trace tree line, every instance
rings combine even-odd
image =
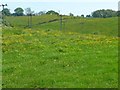
[[[10,9],[6,8],[5,7],[3,11],[2,9],[2,13],[7,16],[18,16],[33,15],[42,15],[46,14],[55,15],[59,15],[59,13],[52,10],[45,12],[47,11],[41,11],[37,13],[35,13],[35,12],[30,9],[32,8],[26,8],[25,10],[20,7],[19,7],[15,9],[13,14],[12,12],[11,14]],[[105,9],[107,10],[103,9],[100,9],[102,10],[97,10],[91,13],[91,15],[86,15],[86,17],[102,18],[115,17],[120,16],[120,11],[116,11],[111,9]],[[74,16],[74,14],[70,13],[69,12],[69,16]],[[81,17],[85,17],[83,13],[81,16]],[[24,13],[25,11],[25,15]]]
[[[54,15],[52,14],[59,15],[59,13],[52,10],[48,11],[49,12],[43,11],[39,11],[41,12],[35,13],[35,12],[30,9],[32,8],[26,8],[25,10],[20,7],[19,7],[15,9],[13,14],[12,12],[11,14],[10,9],[6,8],[5,7],[3,11],[2,9],[2,14],[6,15],[7,16],[19,16],[32,15],[30,14],[35,15],[40,15],[49,14]],[[25,13],[24,14],[24,12],[25,12]]]
[[[117,11],[109,9],[106,10],[104,9],[100,10],[98,10],[93,12],[92,15],[94,17],[98,17],[102,18],[113,17],[120,16],[120,11]]]

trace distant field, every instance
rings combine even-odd
[[[7,22],[16,27],[22,27],[23,28],[27,26],[28,24],[28,16],[17,16],[19,17],[13,16],[8,16],[10,17],[5,17]],[[37,27],[41,24],[39,23],[46,22],[46,23],[51,20],[58,19],[59,22],[59,18],[60,19],[58,15],[42,15],[40,16],[32,16],[32,21],[33,27]],[[66,16],[64,16],[63,19],[66,18],[70,18],[72,17]]]
[[[66,17],[66,24],[64,30],[62,31],[59,30],[59,21],[48,23],[41,25],[35,26],[31,29],[21,27],[18,24],[22,25],[22,21],[18,20],[19,22],[14,23],[14,28],[7,27],[3,28],[3,42],[2,46],[3,54],[3,62],[2,60],[3,66],[3,88],[45,88],[43,87],[50,88],[61,88],[59,87],[66,88],[117,88],[118,84],[118,47],[117,26],[117,18],[96,19],[90,18],[80,18]],[[15,21],[20,18],[25,18],[23,17],[16,17]],[[6,17],[10,20],[12,18]],[[35,18],[40,18],[39,16]],[[49,21],[50,19],[46,20]]]
[[[65,31],[79,32],[84,34],[94,34],[101,35],[114,36],[118,36],[118,19],[117,17],[109,18],[85,18],[75,17],[63,16],[63,21],[62,25],[63,27],[61,28]],[[61,17],[54,15],[43,15],[41,16],[33,16],[32,23],[32,28],[35,29],[47,29],[60,30],[60,23],[59,18]],[[6,19],[9,23],[15,27],[20,27],[18,28],[22,27],[23,28],[27,26],[28,24],[28,18],[27,16],[23,16],[21,17],[6,17]],[[46,22],[47,22],[51,20],[55,20],[53,19],[57,19],[57,21],[47,23],[43,24],[41,24],[39,23]]]

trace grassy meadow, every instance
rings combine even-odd
[[[111,18],[85,18],[69,16],[63,16],[62,29],[65,31],[80,32],[78,33],[85,34],[94,34],[101,35],[114,36],[118,36],[118,19],[117,17]],[[55,15],[43,15],[39,16],[33,16],[32,19],[32,28],[36,30],[37,29],[45,29],[60,30],[60,17]],[[14,16],[10,17],[6,17],[7,22],[11,24],[12,26],[20,28],[27,28],[28,24],[28,17],[26,16],[21,16],[17,17]],[[55,20],[57,21],[49,22],[53,20]]]
[[[15,27],[4,27],[2,31],[2,49],[3,53],[2,60],[2,79],[3,77],[2,84],[2,88],[117,88],[118,86],[118,35],[117,18],[88,18],[72,17],[64,16],[63,30],[61,32],[59,29],[59,16],[33,16],[33,25],[32,29],[26,28],[25,27],[27,24],[27,17],[6,17],[6,19],[9,23]],[[53,17],[58,20],[53,22],[49,22]],[[42,22],[46,22],[46,23],[38,25]]]

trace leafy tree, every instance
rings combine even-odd
[[[82,17],[84,17],[83,13],[81,16]]]
[[[3,14],[7,16],[10,16],[11,14],[9,9],[8,8],[4,8],[2,11]]]
[[[120,11],[117,11],[117,16],[119,16],[120,18]]]
[[[98,11],[94,11],[92,14],[93,17],[104,17],[102,16],[103,14],[102,15],[101,10],[96,10]],[[105,11],[103,10],[102,10],[103,13]]]
[[[52,10],[49,11],[45,13],[51,15],[59,15],[59,13]]]
[[[69,16],[74,16],[74,14],[70,13],[69,12]]]
[[[47,13],[44,11],[41,11],[37,14],[39,15],[43,15]]]
[[[16,16],[23,16],[25,14],[23,12],[25,11],[21,8],[19,7],[14,10]]]
[[[87,18],[88,16],[88,18],[92,16],[90,15],[86,15]]]
[[[32,8],[27,8],[25,9],[26,15],[30,15],[34,13],[35,12],[30,9]]]
[[[109,17],[113,17],[117,16],[117,12],[113,10],[107,9],[108,10],[103,9],[102,10],[98,10],[93,12],[92,15],[94,17],[105,18]]]

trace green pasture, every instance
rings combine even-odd
[[[63,16],[62,19],[63,17],[62,26],[62,30],[67,31],[78,32],[82,34],[92,34],[101,35],[114,36],[118,36],[118,19],[117,17],[109,18],[85,18],[77,17]],[[56,15],[43,15],[39,16],[33,16],[32,19],[32,29],[47,29],[60,30],[60,17]],[[29,28],[27,27],[28,23],[28,17],[26,16],[21,16],[19,17],[6,17],[6,21],[12,25],[12,26],[22,28]],[[56,20],[57,21],[50,22],[48,22],[52,20]],[[41,24],[42,23],[44,24]]]
[[[7,17],[7,20],[10,20],[14,27],[4,27],[2,31],[2,49],[3,53],[2,60],[2,79],[2,84],[3,88],[117,88],[118,86],[118,47],[117,26],[117,18],[108,18],[104,19],[96,18],[82,18],[66,17],[65,22],[65,27],[61,32],[59,29],[59,21],[52,22],[40,25],[34,26],[30,29],[19,26],[20,25],[25,25],[21,21],[25,19],[18,19],[26,17]],[[34,23],[38,23],[40,16],[37,16]],[[48,22],[50,19],[45,18]],[[60,18],[56,16],[55,18]],[[11,20],[17,21],[15,22]],[[47,17],[50,18],[51,16]]]

